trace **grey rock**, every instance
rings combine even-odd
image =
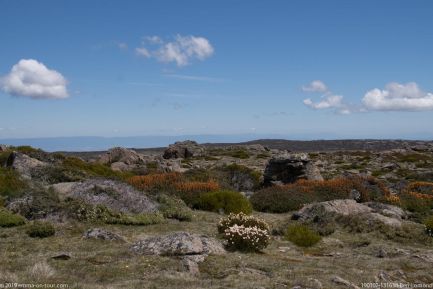
[[[110,166],[113,171],[127,171],[131,169],[131,166],[123,162],[115,162],[110,165]]]
[[[169,146],[164,152],[163,157],[164,159],[183,158],[198,157],[203,156],[205,152],[205,148],[194,141],[186,140],[187,141],[177,142]]]
[[[189,233],[187,232],[176,232],[168,235],[151,237],[145,239],[137,242],[131,247],[131,250],[138,254],[147,255],[155,255],[176,256],[189,255],[218,254],[223,254],[225,251],[221,243],[216,240],[207,237]]]
[[[92,228],[94,229],[90,229],[84,233],[83,238],[88,239],[95,239],[111,241],[124,241],[124,240],[120,235],[104,230],[100,228]]]
[[[270,159],[265,169],[264,174],[264,182],[267,186],[277,181],[284,183],[292,183],[300,179],[317,180],[323,180],[319,170],[310,160],[307,154],[303,153],[291,154],[287,153],[283,153],[274,157]]]
[[[41,161],[19,152],[12,152],[7,161],[7,167],[13,168],[14,169],[20,173],[23,177],[30,179],[33,171],[39,168],[47,166],[47,163]]]

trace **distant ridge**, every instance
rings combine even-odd
[[[259,135],[245,134],[243,135],[190,135],[168,136],[146,136],[124,137],[93,137],[89,136],[81,137],[32,138],[14,139],[0,139],[0,144],[4,144],[17,146],[22,145],[29,145],[50,152],[58,151],[69,152],[81,152],[104,151],[110,148],[117,146],[140,149],[161,148],[175,142],[189,139],[194,140],[207,146],[219,146],[260,144],[275,149],[281,149],[293,151],[302,151],[306,152],[321,151],[354,150],[385,150],[402,148],[433,141],[388,139],[353,139],[317,140],[292,140],[296,137],[290,137],[284,138],[280,135]]]

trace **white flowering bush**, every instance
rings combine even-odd
[[[234,250],[247,251],[259,251],[267,247],[270,240],[269,231],[261,229],[255,226],[251,227],[246,227],[243,225],[237,225],[235,224],[225,230],[223,236],[227,243],[227,247]]]
[[[259,218],[252,216],[247,215],[241,212],[241,213],[236,214],[232,213],[227,217],[221,219],[217,225],[219,233],[223,233],[229,228],[235,225],[247,227],[256,227],[269,233],[270,232],[270,228],[268,224],[263,220]]]

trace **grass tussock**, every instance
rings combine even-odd
[[[17,214],[13,214],[13,213],[3,208],[0,208],[0,227],[12,227],[24,225],[26,221],[23,217]]]

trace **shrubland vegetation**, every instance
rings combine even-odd
[[[357,192],[360,198],[359,201],[379,201],[383,200],[389,195],[389,191],[382,183],[371,177],[366,178],[358,177],[352,177],[348,178],[342,178],[320,181],[316,181],[300,180],[295,183],[281,186],[275,185],[258,191],[250,199],[255,210],[274,213],[282,213],[300,209],[305,204],[315,202],[327,201],[337,199],[343,199],[348,198],[353,191]]]

